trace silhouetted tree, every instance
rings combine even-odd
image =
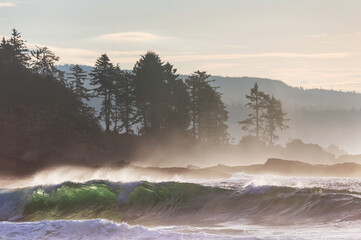
[[[85,86],[84,88],[84,83],[87,79],[87,74],[79,65],[75,65],[70,68],[70,73],[66,74],[68,75],[68,80],[70,87],[74,93],[74,94],[78,100],[82,101],[86,100],[89,101],[90,97],[89,91]]]
[[[87,112],[81,111],[79,101],[74,95],[71,90],[67,88],[56,79],[52,74],[47,74],[53,70],[54,62],[48,60],[47,55],[51,54],[44,50],[45,57],[39,53],[37,61],[33,63],[37,71],[33,71],[26,68],[26,58],[22,57],[27,54],[20,36],[17,32],[13,32],[13,36],[11,40],[3,40],[0,45],[0,147],[0,151],[6,151],[16,156],[22,156],[26,153],[33,152],[38,153],[46,149],[59,149],[89,142],[99,133],[99,124]],[[22,49],[20,52],[15,49]]]
[[[165,113],[163,104],[165,84],[163,63],[157,54],[153,52],[149,52],[144,55],[141,58],[135,65],[133,69],[133,72],[135,76],[136,90],[136,98],[139,118],[143,125],[142,132],[156,134],[160,132],[162,119]]]
[[[262,114],[262,118],[265,120],[264,135],[265,140],[268,141],[268,145],[273,145],[274,140],[276,140],[279,138],[276,134],[276,130],[278,129],[283,130],[288,128],[287,124],[285,123],[289,120],[285,118],[286,113],[283,112],[282,106],[282,102],[272,96],[273,97],[266,97],[267,101],[266,112]]]
[[[121,104],[119,88],[121,84],[122,80],[122,76],[123,74],[121,70],[120,69],[119,65],[115,65],[117,66],[113,66],[113,68],[111,72],[111,76],[113,84],[113,87],[111,93],[111,102],[112,100],[111,109],[111,117],[113,125],[113,132],[118,133],[121,131],[120,126],[119,128],[118,124],[121,119],[121,114],[119,106],[120,102]]]
[[[211,142],[218,143],[228,143],[228,137],[226,121],[228,120],[228,113],[224,104],[221,98],[221,93],[217,92],[215,88],[207,85],[204,90],[204,98],[202,102],[203,107],[202,108],[203,114],[201,114],[204,122],[201,126],[201,136],[204,136],[206,140]]]
[[[56,76],[59,72],[59,70],[55,67],[55,63],[60,60],[58,56],[57,56],[50,50],[46,47],[40,47],[36,46],[36,50],[31,51],[31,55],[33,58],[31,61],[31,66],[33,71],[36,73],[46,76]]]
[[[0,52],[1,56],[0,54],[1,59],[0,57],[1,64],[5,64],[5,61],[9,59],[9,58],[6,57],[7,54],[6,53],[7,49],[9,46],[6,41],[5,37],[3,37],[1,42],[0,45]]]
[[[166,83],[165,82],[164,99],[165,100],[164,107],[165,112],[162,123],[162,127],[170,131],[174,132],[174,131],[186,134],[188,128],[190,123],[189,111],[190,103],[189,95],[187,90],[187,86],[182,79],[179,79],[179,74],[175,73],[178,71],[169,63],[164,64],[164,72]]]
[[[259,138],[263,130],[263,120],[262,115],[266,109],[267,105],[268,95],[258,89],[258,85],[256,82],[254,86],[251,90],[251,94],[250,95],[246,95],[246,99],[250,101],[245,105],[249,110],[250,108],[251,112],[246,120],[239,122],[238,123],[242,125],[242,129],[247,132],[251,134],[255,134],[256,137]]]
[[[91,79],[91,83],[94,87],[93,90],[94,96],[102,98],[102,107],[100,112],[99,117],[105,121],[106,131],[107,133],[110,132],[111,119],[112,111],[112,97],[114,86],[114,67],[106,54],[102,54],[97,60],[95,66],[90,74],[92,78]]]
[[[136,121],[136,117],[135,94],[135,85],[134,78],[133,74],[128,72],[120,71],[118,66],[115,82],[115,88],[114,92],[115,98],[115,111],[117,115],[117,120],[119,119],[122,123],[117,127],[117,131],[124,131],[126,135],[134,133],[132,127]]]
[[[222,142],[227,142],[228,138],[227,127],[225,123],[228,119],[228,113],[223,102],[222,101],[220,93],[216,91],[217,88],[210,85],[211,80],[207,79],[211,76],[204,72],[196,71],[185,80],[189,90],[190,100],[190,113],[192,125],[191,130],[193,137],[203,141]]]
[[[70,68],[70,73],[67,73],[68,77],[67,76],[67,81],[63,80],[59,80],[64,84],[65,84],[67,88],[71,89],[72,92],[76,99],[78,100],[79,108],[88,118],[94,120],[95,110],[91,107],[87,105],[86,101],[90,100],[91,95],[86,87],[84,87],[84,82],[88,79],[88,75],[79,65],[75,65]]]
[[[3,68],[7,67],[6,66],[18,67],[15,63],[14,65],[14,60],[15,58],[13,54],[14,53],[13,48],[5,38],[6,37],[3,37],[0,46],[0,60]]]
[[[142,133],[147,133],[156,134],[162,132],[180,132],[186,134],[189,126],[189,97],[187,87],[181,78],[180,79],[176,69],[169,63],[164,64],[156,53],[152,52],[148,52],[136,63],[133,70],[135,83],[135,91],[138,121],[142,124],[140,131]]]
[[[26,45],[24,40],[21,38],[21,34],[15,29],[13,29],[11,35],[10,39],[7,42],[9,49],[10,53],[8,60],[13,63],[19,66],[28,67],[29,65],[30,56],[29,55],[29,51]]]
[[[199,128],[200,120],[201,104],[200,99],[201,99],[200,95],[202,87],[206,84],[208,84],[207,78],[208,79],[210,75],[206,74],[206,72],[203,72],[197,71],[193,73],[185,80],[185,81],[189,90],[190,102],[191,102],[190,107],[191,125],[191,131],[192,135],[195,139],[199,137],[199,132],[200,126]]]

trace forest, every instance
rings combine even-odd
[[[36,163],[34,168],[65,164],[75,164],[97,166],[110,162],[119,165],[125,164],[139,157],[139,152],[146,146],[143,157],[151,154],[150,152],[160,146],[171,146],[175,152],[182,152],[202,145],[202,149],[217,148],[225,148],[232,152],[234,147],[229,142],[230,137],[227,131],[228,113],[217,86],[212,85],[212,77],[205,71],[195,71],[184,79],[180,78],[176,68],[171,63],[162,61],[158,54],[150,51],[141,56],[131,71],[122,70],[120,64],[114,64],[105,53],[95,60],[95,64],[90,72],[86,72],[78,65],[73,65],[68,73],[61,71],[56,67],[59,57],[46,47],[37,47],[29,50],[18,31],[13,29],[11,37],[2,39],[0,46],[0,154],[3,158],[17,159],[19,162]],[[289,119],[284,111],[280,100],[261,91],[256,83],[246,96],[248,102],[245,106],[251,112],[246,119],[239,119],[240,129],[248,137],[240,142],[238,149],[244,148],[252,138],[253,145],[266,149],[280,149],[276,143],[279,131],[288,128]],[[86,103],[93,98],[101,99],[101,111],[96,111]],[[91,87],[85,87],[85,81],[90,81]]]

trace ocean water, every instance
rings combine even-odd
[[[94,180],[83,182],[65,182],[58,184],[0,188],[0,239],[170,239],[361,239],[361,179],[299,177],[283,177],[268,175],[249,175],[239,173],[230,178],[208,181],[197,180],[116,182],[107,180]]]

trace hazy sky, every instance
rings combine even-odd
[[[195,70],[205,70],[214,75],[264,77],[281,80],[293,86],[315,87],[361,91],[361,0],[169,0],[0,0],[0,35],[8,35],[13,27],[20,31],[29,44],[48,45],[61,59],[61,63],[74,63],[92,65],[100,54],[106,52],[114,63],[119,63],[123,69],[131,69],[139,56],[149,50],[159,53],[162,59],[175,65],[180,73],[188,74]]]

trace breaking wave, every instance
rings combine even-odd
[[[148,226],[182,224],[215,224],[230,221],[239,221],[264,225],[287,225],[291,220],[293,224],[350,221],[361,220],[361,193],[353,191],[322,188],[320,187],[302,188],[279,186],[258,186],[250,185],[236,188],[208,186],[192,183],[165,182],[159,183],[142,182],[124,183],[117,183],[106,181],[92,181],[84,183],[66,182],[58,185],[30,187],[19,189],[0,189],[0,221],[20,221],[64,220],[105,219],[119,223],[124,222],[131,224],[142,224]]]

